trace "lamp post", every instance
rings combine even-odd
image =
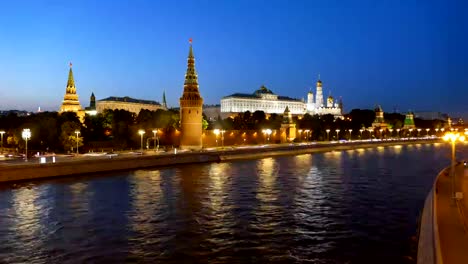
[[[410,135],[409,133],[410,136],[410,138],[413,130],[414,129],[409,129]]]
[[[269,145],[270,136],[272,132],[272,130],[270,129],[265,129],[264,132],[267,136],[267,142]]]
[[[438,136],[439,128],[435,128],[435,136],[437,137]]]
[[[389,130],[390,134],[390,138],[394,137],[393,136],[393,130],[391,127]]]
[[[379,129],[380,135],[380,139],[383,140],[383,129]]]
[[[26,142],[25,147],[26,152],[25,153],[25,160],[28,161],[28,150],[27,146],[28,141],[31,137],[31,133],[30,129],[24,128],[26,129],[23,129],[22,133],[22,137],[25,141]]]
[[[361,129],[359,130],[360,132],[360,138],[362,141],[362,134],[364,130],[365,129]]]
[[[374,130],[373,129],[369,129],[369,137],[371,140],[373,135],[372,134]]]
[[[397,137],[400,138],[400,129],[398,129],[400,128],[396,129],[397,133]]]
[[[215,134],[216,146],[217,148],[218,146],[218,136],[220,133],[220,129],[214,129],[213,132]]]
[[[79,146],[78,142],[80,131],[76,130],[75,132],[76,136],[76,153],[78,156],[79,152],[79,148],[78,150]]]
[[[443,136],[444,141],[449,141],[451,144],[452,149],[451,162],[451,180],[452,194],[452,198],[455,198],[455,149],[455,144],[457,141],[462,142],[465,140],[465,136],[458,133],[448,133]]]
[[[337,134],[337,140],[339,140],[339,134],[340,130],[338,129],[335,130]]]
[[[430,130],[429,128],[426,128],[426,137],[427,137],[430,135],[428,134]]]
[[[222,148],[224,148],[224,136],[225,130],[221,130],[220,133],[221,131],[221,138],[222,144]]]
[[[348,130],[349,134],[349,141],[351,141],[351,139],[352,131],[354,130],[350,129]]]
[[[6,132],[2,130],[1,132],[0,130],[0,135],[1,139],[0,141],[1,149],[2,154],[3,152],[3,136],[5,133]]]
[[[306,141],[308,141],[309,135],[310,130],[308,128],[306,131],[305,129],[306,137]]]
[[[157,152],[159,151],[159,140],[158,133],[158,129],[152,131],[154,135],[154,147]],[[157,141],[157,145],[156,143]]]
[[[421,136],[420,135],[420,133],[421,129],[419,127],[417,130],[418,132],[417,137]]]
[[[326,129],[327,137],[327,141],[330,141],[329,136],[330,129]]]
[[[141,154],[143,154],[143,136],[145,133],[146,132],[142,129],[141,129],[139,130],[138,131],[139,135],[140,133],[141,139]]]

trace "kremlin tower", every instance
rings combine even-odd
[[[59,111],[60,113],[65,112],[73,112],[77,113],[78,116],[80,116],[82,109],[79,101],[78,100],[78,96],[76,92],[76,89],[73,74],[72,68],[72,64],[70,62],[70,67],[68,79],[65,96]]]
[[[187,70],[185,76],[184,89],[182,97],[180,99],[180,124],[181,130],[180,147],[183,149],[187,149],[198,150],[202,148],[202,110],[203,100],[199,92],[198,79],[195,67],[195,60],[192,47],[192,40],[190,39],[190,43]]]
[[[319,76],[319,78],[316,85],[316,101],[315,105],[317,108],[322,107],[324,107],[323,96],[322,87],[322,83]]]

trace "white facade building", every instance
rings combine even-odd
[[[221,113],[242,113],[248,111],[253,112],[258,111],[262,111],[268,114],[276,113],[277,114],[282,114],[287,106],[293,115],[302,115],[308,113],[312,115],[321,115],[330,114],[340,118],[342,117],[342,104],[334,101],[333,97],[329,96],[325,105],[322,90],[322,81],[317,80],[316,94],[315,99],[313,92],[309,91],[306,103],[302,100],[276,95],[270,90],[263,86],[252,94],[246,94],[238,93],[223,97],[221,100]]]

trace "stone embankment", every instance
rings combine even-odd
[[[348,143],[312,144],[292,144],[274,145],[261,147],[227,148],[223,150],[210,151],[169,153],[149,155],[122,155],[114,157],[104,158],[88,158],[84,159],[76,158],[71,158],[67,161],[41,164],[35,163],[0,165],[0,182],[20,181],[45,178],[97,173],[169,166],[176,166],[186,164],[206,163],[247,159],[252,159],[282,155],[294,155],[319,152],[349,150],[347,149],[367,148],[408,144],[434,143],[438,140],[406,140],[404,141],[355,142]]]

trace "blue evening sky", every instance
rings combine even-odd
[[[325,95],[342,96],[346,111],[355,108],[371,108],[376,104],[381,104],[385,110],[441,111],[457,115],[468,112],[466,105],[468,78],[466,72],[467,68],[468,26],[464,17],[467,5],[463,1],[399,0],[334,1],[330,0],[289,1],[223,0],[174,1],[127,0],[78,0],[74,1],[52,0],[16,0],[0,2],[0,109],[18,109],[35,110],[39,105],[44,110],[57,110],[63,98],[68,72],[68,63],[72,60],[76,84],[81,104],[87,106],[92,91],[99,100],[109,96],[123,96],[160,101],[164,89],[170,106],[177,106],[182,91],[188,51],[188,39],[192,37],[201,94],[207,104],[219,104],[221,97],[238,92],[251,93],[263,84],[278,94],[298,98],[304,98],[310,87],[314,87],[319,72],[323,82]]]

